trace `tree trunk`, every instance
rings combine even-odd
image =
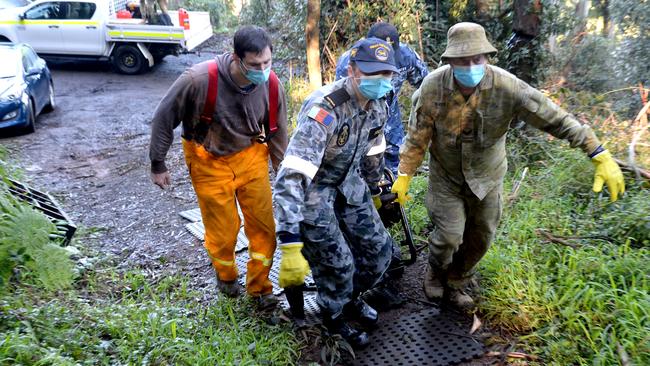
[[[307,67],[311,89],[314,90],[322,86],[322,79],[320,65],[319,34],[320,8],[321,3],[320,0],[308,0],[306,30],[307,58]]]

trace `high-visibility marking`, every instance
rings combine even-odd
[[[308,178],[313,179],[318,170],[318,167],[308,161],[303,159],[296,156],[288,155],[290,156],[286,156],[282,162],[282,168],[288,168],[296,170],[301,173],[307,176]]]
[[[109,31],[108,34],[112,37],[130,37],[151,38],[155,38],[166,39],[168,38],[181,39],[185,38],[183,33],[160,33],[146,32],[124,31]]]
[[[261,261],[264,266],[270,266],[272,262],[272,258],[268,258],[262,254],[261,253],[253,252],[251,250],[250,255],[252,259],[255,259]]]
[[[380,144],[372,147],[367,154],[367,156],[377,155],[378,154],[385,152],[386,148],[386,141],[384,136],[382,134],[382,138]]]
[[[221,265],[231,267],[235,266],[235,261],[233,260],[227,261],[229,260],[224,260],[211,256],[209,252],[208,251],[208,256],[215,262],[216,262]]]

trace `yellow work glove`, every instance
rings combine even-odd
[[[593,191],[597,193],[602,191],[603,184],[606,183],[610,193],[610,198],[612,202],[617,200],[619,193],[622,194],[626,190],[622,173],[618,165],[614,160],[608,150],[605,150],[592,158],[592,161],[595,166],[595,174],[593,187]]]
[[[304,282],[305,277],[309,272],[310,268],[308,263],[301,253],[303,246],[303,242],[296,242],[294,243],[282,244],[280,247],[282,251],[282,255],[279,273],[279,285],[283,288],[302,285]]]
[[[404,207],[406,203],[410,198],[407,193],[412,176],[399,174],[397,180],[393,183],[391,191],[392,193],[396,193],[397,195],[396,201],[402,206]]]
[[[379,194],[372,196],[373,203],[376,209],[380,209],[382,206],[382,202]]]

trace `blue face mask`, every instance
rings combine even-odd
[[[268,68],[261,70],[251,69],[247,69],[244,64],[240,60],[240,65],[244,74],[246,78],[254,84],[258,85],[263,84],[268,80],[271,70],[270,65]]]
[[[374,99],[378,99],[386,95],[392,88],[391,78],[380,75],[374,76],[366,76],[360,78],[359,87],[360,92],[367,98],[371,100]]]
[[[481,65],[463,66],[453,66],[453,70],[454,76],[459,83],[466,87],[472,88],[477,86],[480,82],[484,76],[485,72],[485,65]]]

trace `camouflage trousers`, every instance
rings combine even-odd
[[[432,171],[431,172],[426,203],[430,218],[435,226],[429,237],[429,262],[436,275],[447,282],[448,286],[454,288],[463,288],[473,276],[476,266],[488,250],[490,244],[493,239],[500,220],[502,208],[501,198],[502,194],[502,182],[498,185],[481,200],[476,197],[466,183],[459,185]]]
[[[322,312],[337,316],[341,313],[343,306],[358,295],[374,286],[388,267],[391,258],[393,242],[372,203],[370,193],[366,190],[362,204],[358,206],[349,205],[339,192],[329,212],[320,214],[327,218],[316,224],[301,223],[301,234],[304,241],[303,254],[309,263],[318,291],[316,300]]]

